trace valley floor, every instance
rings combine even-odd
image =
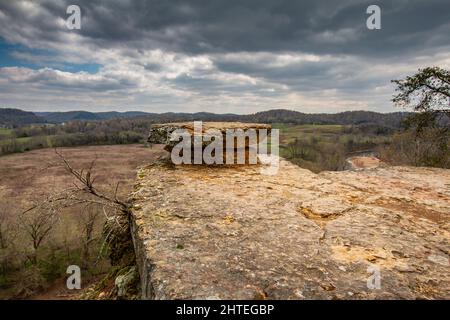
[[[74,178],[67,173],[60,159],[53,149],[41,149],[28,152],[4,156],[0,157],[0,230],[7,241],[5,248],[0,248],[0,299],[15,297],[45,299],[63,299],[72,298],[74,292],[67,292],[65,282],[67,275],[65,271],[69,265],[83,263],[80,254],[85,234],[84,230],[86,214],[93,213],[97,215],[94,223],[93,240],[90,244],[90,258],[82,272],[82,283],[87,284],[101,275],[107,273],[110,267],[106,256],[97,261],[102,243],[101,234],[105,217],[101,208],[93,208],[87,211],[85,207],[76,206],[62,209],[58,213],[58,220],[47,237],[43,241],[38,251],[38,264],[35,269],[26,258],[33,252],[31,239],[25,228],[22,212],[34,204],[73,186]],[[90,164],[95,159],[94,175],[97,187],[106,192],[114,191],[115,184],[119,182],[118,197],[125,199],[131,191],[135,180],[138,167],[153,161],[164,152],[157,146],[151,148],[136,144],[129,145],[90,146],[58,149],[75,169],[88,168]],[[33,218],[33,212],[28,217]]]

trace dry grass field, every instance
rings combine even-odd
[[[46,196],[52,192],[62,189],[71,185],[73,181],[64,168],[61,161],[53,149],[43,149],[0,157],[0,191],[1,201],[8,200],[18,204],[25,203],[33,198]],[[76,168],[85,168],[96,158],[95,168],[97,183],[103,187],[119,182],[122,196],[127,193],[135,180],[136,168],[152,161],[163,153],[159,147],[147,148],[142,145],[113,145],[109,146],[92,146],[69,148],[59,148],[58,152],[62,153],[69,162]]]
[[[21,213],[35,203],[72,186],[75,180],[65,169],[62,162],[53,149],[42,149],[23,153],[0,157],[0,227],[7,246],[0,249],[0,298],[20,297],[27,298],[49,290],[60,292],[64,291],[64,272],[67,263],[80,264],[80,251],[83,235],[83,207],[77,206],[63,209],[59,214],[58,223],[44,240],[38,252],[38,266],[30,265],[28,257],[33,248],[32,241],[24,230]],[[96,160],[93,172],[99,189],[109,192],[119,183],[119,197],[126,198],[134,183],[137,168],[154,160],[165,152],[159,146],[147,147],[140,145],[112,145],[108,146],[92,146],[58,149],[75,169],[87,168],[94,159]],[[95,223],[96,244],[92,244],[91,260],[95,261],[101,241],[100,237],[104,216],[100,213]],[[107,272],[107,258],[89,271],[89,277],[98,277],[98,273]],[[58,293],[51,297],[58,298]]]

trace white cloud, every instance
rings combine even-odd
[[[0,68],[0,105],[35,110],[77,109],[104,110],[109,108],[160,111],[204,111],[244,113],[274,108],[287,108],[310,112],[331,112],[360,109],[379,111],[394,111],[390,101],[393,89],[390,80],[403,77],[431,63],[443,67],[450,67],[449,48],[442,45],[418,50],[415,54],[375,56],[361,54],[358,42],[368,36],[358,27],[350,27],[337,21],[335,25],[319,28],[324,20],[330,25],[346,9],[358,5],[356,0],[336,7],[324,6],[315,17],[308,20],[314,30],[305,30],[303,39],[319,46],[293,50],[289,41],[279,42],[280,34],[272,34],[273,48],[256,49],[266,34],[271,34],[270,26],[266,26],[249,38],[244,36],[246,31],[239,24],[223,30],[222,25],[206,19],[204,24],[192,23],[190,19],[200,13],[192,4],[175,7],[173,14],[179,16],[176,24],[144,25],[151,17],[155,21],[165,21],[164,17],[153,16],[143,20],[133,19],[120,21],[120,29],[113,23],[117,11],[105,5],[88,4],[97,16],[85,14],[81,33],[67,30],[61,15],[55,15],[54,11],[64,10],[64,3],[58,4],[46,0],[41,3],[21,0],[16,2],[5,2],[0,5],[0,36],[9,42],[44,51],[14,49],[9,55],[24,62],[35,64],[35,69],[17,66]],[[256,23],[274,18],[281,29],[297,22],[286,14],[273,15],[262,8],[254,14]],[[66,64],[92,64],[101,65],[97,73],[67,71]],[[416,31],[393,35],[390,40],[416,41],[418,35],[427,31]],[[253,50],[230,50],[229,44],[242,35],[242,46]],[[118,1],[112,3],[123,10],[134,2],[125,3]],[[445,35],[434,35],[430,43],[445,41]],[[247,23],[245,14],[235,21]],[[346,46],[355,46],[354,52],[345,51]],[[213,47],[216,41],[223,40],[220,46]],[[441,32],[448,24],[436,27]],[[301,35],[302,29],[291,33]],[[345,48],[339,52],[330,48]],[[290,48],[282,50],[277,44]],[[203,52],[193,45],[198,43]]]

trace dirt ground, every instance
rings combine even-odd
[[[358,157],[354,157],[347,159],[347,160],[353,169],[361,169],[372,168],[376,168],[382,165],[384,165],[383,164],[380,159],[377,158],[373,156],[356,156]]]

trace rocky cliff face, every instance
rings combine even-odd
[[[141,280],[142,298],[153,299],[376,299],[380,298],[421,299],[450,298],[449,250],[450,228],[450,170],[402,167],[384,167],[354,171],[313,173],[282,160],[278,174],[273,176],[261,175],[258,166],[172,166],[162,162],[140,169],[133,196],[133,233]]]

